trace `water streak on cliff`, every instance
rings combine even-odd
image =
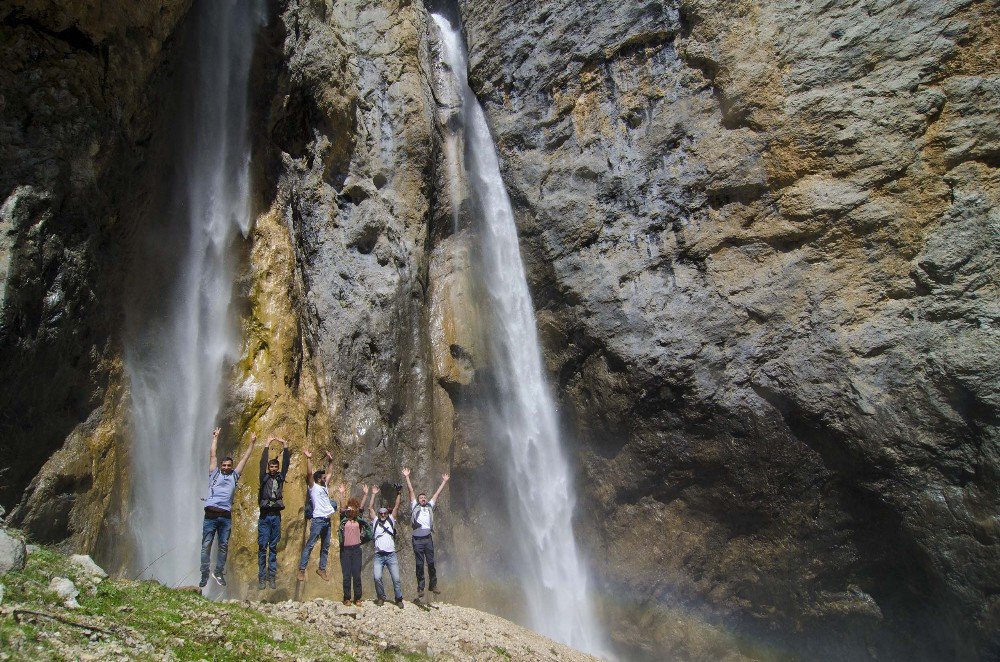
[[[527,285],[513,212],[501,175],[495,146],[482,108],[468,84],[466,58],[460,34],[443,16],[431,15],[441,32],[442,56],[461,90],[466,166],[477,207],[476,229],[481,241],[481,282],[491,318],[488,331],[495,386],[490,409],[492,443],[502,445],[510,520],[518,523],[515,546],[520,556],[518,567],[531,627],[548,636],[588,652],[600,653],[604,648],[588,590],[588,572],[575,540],[573,529],[575,494],[570,468],[561,444],[555,405],[544,376],[533,305]]]
[[[184,100],[173,123],[176,160],[169,207],[151,244],[160,244],[159,259],[177,264],[165,270],[172,278],[146,288],[162,297],[159,310],[148,319],[135,321],[126,349],[126,363],[132,390],[135,432],[133,452],[134,480],[132,491],[137,569],[168,584],[191,583],[197,580],[201,500],[207,488],[209,440],[219,412],[225,371],[238,352],[238,334],[230,308],[232,298],[237,232],[247,233],[250,222],[249,194],[248,83],[255,32],[263,17],[259,2],[198,2],[193,9],[193,51],[181,67],[179,86]],[[152,265],[149,278],[156,279],[159,269]]]

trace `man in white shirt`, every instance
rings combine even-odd
[[[401,494],[398,489],[392,512],[381,506],[376,513],[374,507],[375,497],[379,492],[378,486],[373,486],[370,513],[373,523],[373,540],[375,548],[375,554],[373,560],[374,577],[377,597],[375,603],[381,607],[386,598],[383,582],[383,568],[388,567],[393,584],[395,603],[399,608],[403,608],[403,603],[400,574],[396,548],[396,516],[401,499]]]
[[[426,560],[429,577],[429,590],[438,595],[436,571],[434,560],[434,551],[432,534],[433,528],[433,509],[439,496],[449,479],[449,474],[443,474],[441,484],[429,500],[424,492],[415,495],[410,478],[410,468],[403,468],[402,472],[407,484],[410,498],[412,523],[413,527],[412,542],[416,563],[416,574],[418,585],[418,600],[423,599],[425,586],[424,573],[424,565]]]
[[[309,537],[301,555],[297,579],[304,582],[306,569],[311,552],[317,540],[321,542],[319,565],[316,573],[323,579],[328,581],[327,565],[331,538],[331,516],[337,512],[337,503],[330,498],[329,482],[331,478],[333,461],[332,453],[326,452],[328,463],[326,470],[318,470],[314,472],[311,462],[312,453],[303,449],[303,454],[307,459],[307,478],[312,508]]]

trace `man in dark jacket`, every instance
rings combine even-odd
[[[284,508],[283,497],[283,488],[289,467],[290,453],[287,440],[271,436],[263,451],[260,463],[260,481],[259,500],[260,512],[258,522],[258,590],[265,589],[265,580],[269,588],[276,589],[277,548],[281,533],[281,512]],[[269,458],[270,444],[279,440],[282,444],[282,458],[280,464],[277,457]]]

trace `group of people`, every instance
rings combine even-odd
[[[298,581],[304,581],[309,560],[317,541],[321,543],[317,573],[323,580],[329,581],[328,562],[333,517],[337,514],[339,521],[338,535],[343,585],[343,603],[360,605],[362,598],[362,546],[370,542],[374,545],[373,571],[376,591],[376,604],[387,602],[383,580],[384,571],[388,569],[393,586],[395,604],[402,608],[403,600],[397,550],[397,515],[401,499],[401,486],[397,485],[395,501],[391,510],[385,506],[375,507],[380,490],[377,486],[361,485],[362,498],[347,497],[347,489],[342,483],[334,489],[331,483],[333,456],[326,452],[327,468],[314,470],[311,451],[302,450],[307,462],[308,493],[304,512],[309,524],[308,538],[302,550],[298,568]],[[227,586],[224,572],[231,529],[232,506],[238,480],[257,443],[257,436],[252,433],[250,445],[237,464],[228,456],[217,462],[217,445],[220,431],[217,427],[211,441],[209,467],[209,493],[205,500],[205,514],[202,534],[200,587],[206,586],[211,576],[220,586]],[[281,513],[284,508],[283,491],[291,457],[287,439],[272,436],[263,450],[260,463],[258,538],[258,589],[276,588],[277,548],[281,535]],[[412,545],[416,562],[417,600],[423,600],[425,588],[438,594],[433,541],[433,509],[450,475],[444,474],[440,485],[430,499],[424,492],[415,494],[410,478],[410,468],[403,468],[402,473],[408,489],[411,509]],[[270,457],[270,447],[275,441],[282,444],[281,459]],[[215,569],[210,572],[211,549],[216,536],[218,540]],[[429,581],[425,584],[425,564]]]

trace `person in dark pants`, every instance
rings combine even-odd
[[[422,492],[415,496],[414,491],[410,478],[410,468],[403,468],[402,472],[408,487],[411,505],[411,517],[413,529],[412,538],[412,544],[416,562],[416,575],[418,586],[418,601],[423,598],[425,589],[424,566],[426,561],[429,577],[429,589],[436,594],[440,593],[437,587],[437,579],[434,558],[434,550],[432,534],[433,526],[433,509],[441,492],[450,478],[448,474],[443,474],[441,484],[430,499]]]
[[[339,535],[341,568],[343,577],[343,602],[345,606],[351,604],[352,586],[353,592],[354,604],[360,606],[362,599],[362,583],[361,579],[362,559],[362,544],[371,540],[372,534],[371,523],[360,514],[368,498],[369,488],[365,484],[362,488],[365,496],[359,505],[357,498],[350,498],[340,520]]]
[[[235,469],[232,457],[224,457],[221,463],[217,462],[217,447],[220,428],[215,428],[210,448],[209,477],[209,495],[203,499],[205,515],[203,523],[201,555],[201,576],[199,587],[204,587],[208,584],[211,552],[214,538],[218,535],[218,546],[215,572],[211,575],[220,586],[226,586],[224,570],[228,552],[228,542],[232,528],[231,511],[237,482],[256,444],[256,434],[251,434],[251,442]]]
[[[260,512],[258,522],[258,590],[264,590],[266,581],[271,589],[276,589],[277,549],[281,534],[281,512],[284,508],[283,497],[283,488],[289,467],[290,453],[287,440],[271,436],[263,451],[260,462],[260,481],[259,500]],[[282,445],[282,457],[280,464],[277,457],[269,458],[270,444],[275,441],[280,441]]]

